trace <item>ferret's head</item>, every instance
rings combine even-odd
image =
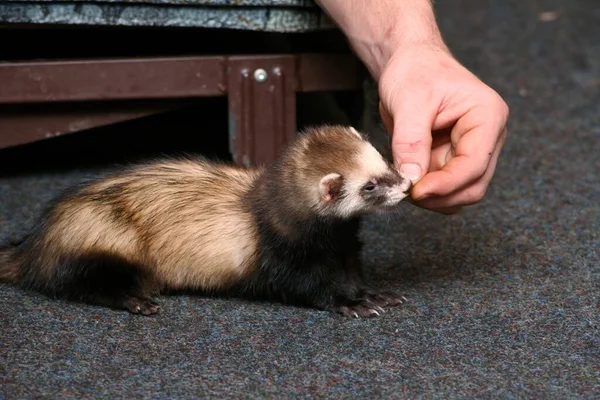
[[[365,136],[351,127],[339,126],[322,126],[303,132],[293,158],[298,161],[295,166],[302,185],[310,187],[311,207],[321,215],[345,218],[365,213],[391,210],[407,197],[412,185],[411,181],[400,174],[372,145]]]

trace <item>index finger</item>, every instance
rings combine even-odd
[[[488,107],[479,105],[472,108],[459,119],[453,128],[451,134],[452,143],[456,154],[439,170],[428,173],[413,188],[412,197],[417,201],[426,197],[439,196],[445,196],[468,186],[485,174],[494,154],[494,150],[498,144],[506,123],[506,117],[504,112],[498,112],[498,107]]]

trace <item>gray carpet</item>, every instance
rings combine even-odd
[[[162,297],[163,313],[153,319],[49,299],[0,285],[0,398],[277,398],[511,398],[588,399],[600,397],[599,277],[600,273],[600,6],[596,0],[463,0],[437,2],[441,27],[458,58],[503,95],[511,107],[509,139],[485,201],[454,216],[443,216],[408,206],[391,218],[370,218],[362,231],[368,246],[363,259],[375,282],[397,288],[409,299],[408,303],[373,320],[349,320],[321,312],[273,304],[183,296]],[[25,231],[44,202],[64,186],[102,168],[100,163],[84,168],[70,157],[80,153],[79,160],[90,161],[83,143],[70,152],[49,144],[0,154],[4,166],[0,182],[0,238],[14,238]],[[58,168],[29,168],[22,159],[62,162]],[[102,149],[100,136],[111,133],[89,133],[90,148],[108,153],[115,145]],[[131,128],[113,134],[125,150],[135,148],[136,142],[126,144]],[[173,133],[185,128],[172,122],[152,123]],[[157,149],[167,145],[157,139]]]

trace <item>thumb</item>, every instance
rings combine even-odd
[[[414,183],[418,182],[428,171],[431,157],[432,135],[432,125],[435,117],[434,113],[430,111],[424,106],[428,102],[420,102],[415,98],[411,98],[405,99],[397,98],[398,101],[390,111],[392,122],[393,127],[391,145],[395,164],[399,171]],[[388,118],[385,125],[389,127],[390,123]]]

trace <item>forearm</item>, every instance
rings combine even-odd
[[[382,70],[395,50],[401,46],[417,43],[429,43],[445,47],[436,22],[431,0],[317,0],[317,2],[346,35],[353,49],[363,61],[375,79],[378,80]]]

